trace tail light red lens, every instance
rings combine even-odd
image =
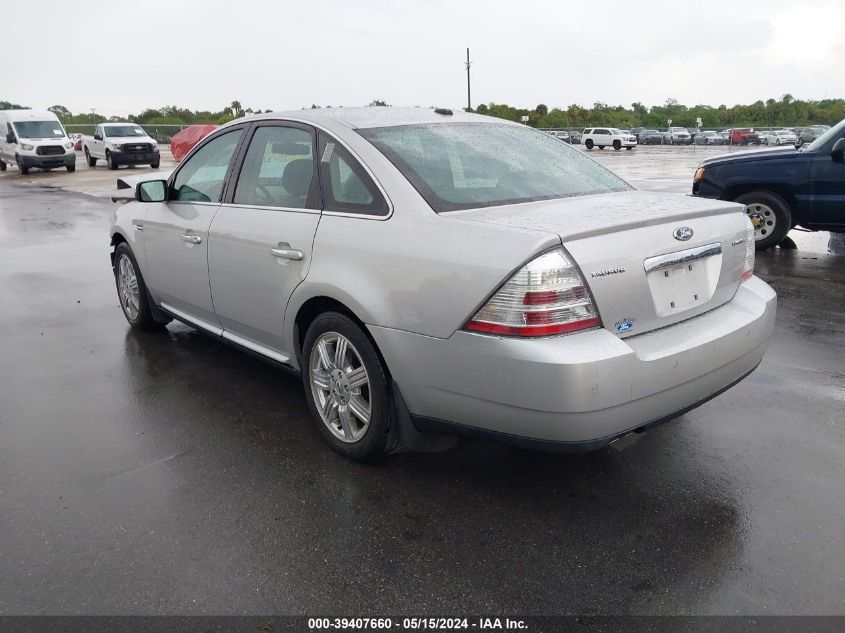
[[[596,328],[601,325],[596,309],[578,269],[561,249],[556,249],[540,256],[527,264],[510,278],[473,317],[465,326],[467,330],[498,335],[524,337],[549,336]]]

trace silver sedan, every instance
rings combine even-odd
[[[754,233],[740,204],[639,191],[579,151],[525,125],[445,109],[346,108],[267,114],[234,121],[203,140],[173,172],[120,179],[135,200],[118,208],[111,230],[112,261],[120,304],[131,327],[153,331],[176,319],[301,374],[316,428],[333,448],[353,459],[367,459],[401,448],[418,447],[425,433],[472,434],[540,448],[587,451],[680,415],[737,383],[760,363],[774,326],[776,294],[754,275]]]

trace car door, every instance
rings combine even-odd
[[[208,274],[208,232],[211,222],[221,203],[227,179],[231,173],[244,126],[228,129],[205,140],[180,166],[168,181],[168,201],[161,203],[151,203],[141,225],[147,265],[144,272],[148,287],[163,307],[175,315],[206,329],[220,333],[212,302]]]
[[[305,278],[311,261],[312,246],[320,219],[322,203],[316,167],[317,146],[315,130],[309,126],[291,122],[256,123],[248,133],[250,140],[236,171],[238,175],[210,227],[208,262],[211,293],[217,318],[227,339],[284,363],[292,352],[283,340],[284,313],[288,300],[296,286]]]
[[[832,228],[845,226],[845,163],[834,161],[831,155],[831,150],[838,139],[845,138],[845,128],[828,140],[826,144],[817,152],[812,163],[810,184],[811,196],[811,220],[814,225],[824,225]]]
[[[89,153],[93,156],[99,158],[104,158],[104,131],[102,125],[98,125],[95,130],[91,143],[91,147],[89,149]]]

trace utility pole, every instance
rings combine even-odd
[[[465,61],[467,76],[467,111],[469,112],[472,110],[471,105],[471,99],[470,68],[471,64],[470,57],[470,50],[468,47],[466,50],[466,63]]]

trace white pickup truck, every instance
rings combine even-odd
[[[89,167],[95,167],[98,160],[105,160],[109,168],[113,170],[117,169],[119,165],[128,165],[147,164],[156,170],[160,164],[160,153],[156,141],[150,137],[139,125],[128,122],[115,122],[97,125],[94,136],[83,137],[84,152]]]

